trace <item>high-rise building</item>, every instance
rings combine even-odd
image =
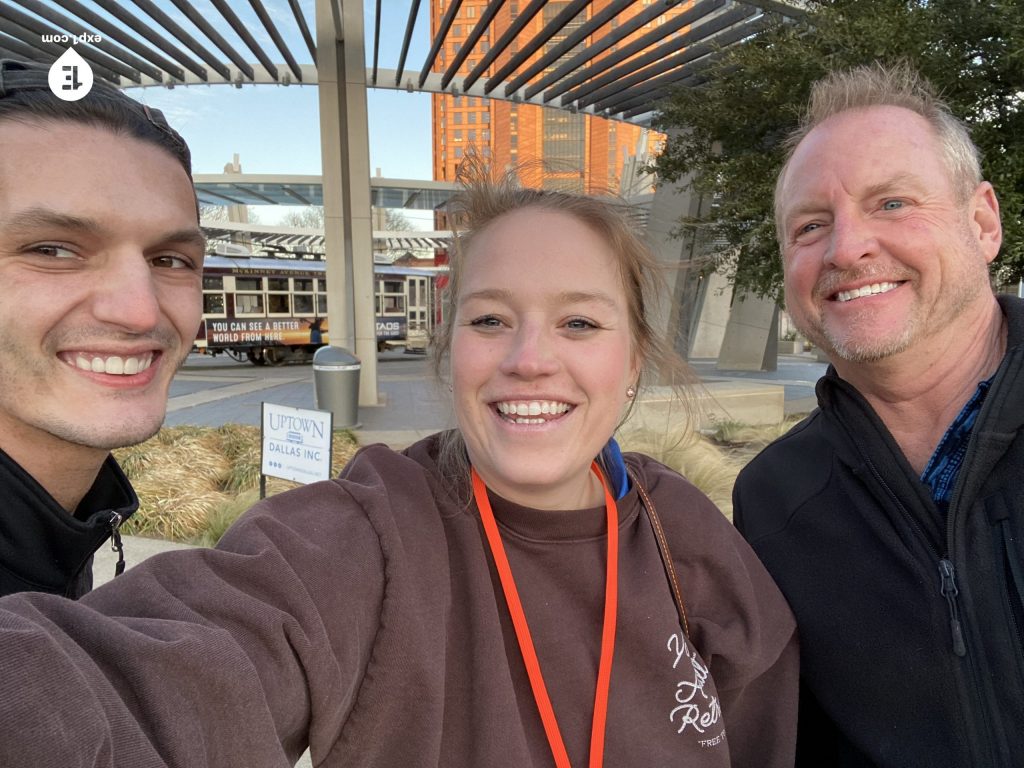
[[[435,180],[455,180],[458,166],[470,147],[497,169],[526,167],[533,182],[547,188],[578,192],[640,192],[636,170],[645,158],[638,158],[657,146],[662,137],[633,124],[568,111],[469,95],[434,94],[433,98],[433,167]],[[442,73],[459,54],[487,6],[487,0],[463,0],[434,68]],[[489,28],[477,41],[457,72],[466,76],[517,18],[521,3],[509,0],[496,15]],[[593,15],[602,11],[613,0],[596,0],[557,33],[523,65],[528,66],[567,37]],[[525,39],[537,33],[570,4],[566,2],[547,2],[519,33]],[[675,6],[601,54],[605,57],[649,31],[652,24],[660,24],[691,7],[693,0]],[[634,4],[594,34],[599,39],[652,4],[652,0]],[[431,32],[436,34],[450,0],[431,0]],[[491,64],[489,75],[496,71],[519,51],[515,41]],[[576,47],[552,64],[551,68],[579,51]]]

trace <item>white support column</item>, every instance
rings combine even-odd
[[[324,218],[330,339],[332,344],[352,351],[361,361],[359,405],[378,405],[377,373],[367,108],[362,3],[355,0],[316,0],[317,61],[323,178]]]
[[[654,195],[646,227],[646,239],[658,260],[665,268],[663,272],[669,293],[662,305],[661,316],[652,318],[652,327],[670,341],[678,353],[685,358],[689,357],[699,302],[698,291],[700,287],[700,261],[703,254],[702,245],[691,236],[680,238],[673,235],[682,216],[699,216],[702,204],[701,198],[685,188],[688,183],[684,180],[676,183],[659,182]]]
[[[676,350],[686,358],[717,357],[719,370],[775,370],[777,366],[778,309],[774,301],[759,299],[752,295],[735,295],[725,276],[713,273],[701,279],[707,250],[716,246],[692,235],[679,238],[673,236],[681,217],[700,218],[707,214],[707,202],[687,187],[689,179],[685,178],[675,183],[659,183],[653,199],[647,227],[647,240],[660,262],[667,266],[670,302],[664,317],[653,318],[652,325],[672,339]]]
[[[778,338],[778,306],[775,300],[757,297],[753,294],[735,295],[717,365],[718,370],[773,371],[777,369]]]
[[[697,314],[696,326],[691,333],[691,342],[689,351],[691,359],[704,358],[718,358],[722,347],[730,314],[733,288],[726,276],[717,271],[710,274],[702,281],[698,297],[699,307]]]

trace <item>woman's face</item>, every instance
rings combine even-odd
[[[456,416],[471,461],[489,488],[504,498],[526,506],[547,509],[569,509],[600,505],[603,496],[588,468],[613,432],[622,414],[628,387],[636,382],[640,366],[634,355],[627,301],[615,256],[599,235],[572,215],[538,208],[525,208],[506,214],[475,235],[464,264],[452,338],[451,370]]]

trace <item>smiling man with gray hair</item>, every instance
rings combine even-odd
[[[1013,766],[1024,752],[1024,607],[1024,303],[990,289],[989,267],[1002,245],[999,206],[992,185],[982,180],[977,152],[966,129],[910,68],[873,66],[832,74],[815,85],[806,118],[794,137],[776,188],[776,215],[783,258],[787,309],[798,328],[828,355],[832,365],[817,386],[819,409],[753,460],[740,475],[734,493],[736,521],[784,592],[799,620],[803,685],[798,766]]]

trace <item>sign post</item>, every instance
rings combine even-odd
[[[302,409],[263,402],[261,425],[261,464],[260,497],[265,498],[265,477],[270,476],[305,484],[329,479],[331,474],[333,413],[329,411]]]

